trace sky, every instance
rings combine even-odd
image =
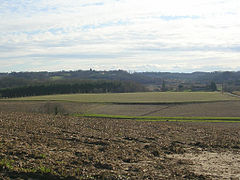
[[[186,72],[203,71],[240,71],[240,0],[116,0],[0,0],[0,72],[25,71],[49,71],[89,69],[104,70],[150,71]]]

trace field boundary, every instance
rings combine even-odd
[[[163,110],[167,109],[171,107],[169,104],[167,107],[163,107],[163,108],[157,110],[151,111],[147,113],[142,114],[141,116],[147,116],[154,113],[159,112]],[[172,106],[174,106],[173,104]]]
[[[101,118],[120,119],[124,119],[140,121],[160,121],[185,122],[236,122],[240,123],[240,117],[168,117],[150,116],[132,116],[116,115],[98,114],[73,114],[73,116],[82,117],[97,118]]]
[[[190,104],[207,103],[227,102],[233,102],[240,101],[240,99],[238,100],[225,100],[207,101],[194,101],[176,102],[141,102],[91,102],[83,101],[65,100],[20,100],[12,99],[14,100],[8,99],[0,99],[1,102],[64,102],[77,103],[94,104],[107,104],[124,105],[179,105]]]

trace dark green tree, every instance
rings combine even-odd
[[[210,90],[213,91],[217,91],[217,87],[215,82],[212,81],[210,85]]]
[[[182,84],[179,84],[178,87],[178,91],[183,91],[184,87]]]
[[[162,92],[167,91],[166,84],[166,83],[163,79],[162,84],[161,90],[164,91]]]

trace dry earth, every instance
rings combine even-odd
[[[112,104],[90,103],[84,103],[62,102],[48,102],[44,101],[34,102],[14,101],[10,102],[4,101],[0,101],[0,111],[11,112],[21,112],[54,113],[56,106],[60,113],[67,114],[75,113],[100,114],[120,115],[141,116],[163,116],[168,117],[172,116],[174,117],[178,116],[197,117],[240,117],[240,101],[211,102],[207,103],[197,103],[175,104],[167,104],[163,105],[159,104],[155,105],[133,104],[128,105],[126,104]]]
[[[169,157],[181,160],[188,160],[192,161],[192,164],[190,165],[193,169],[194,173],[198,174],[199,175],[207,175],[211,176],[212,179],[236,179],[236,180],[240,179],[240,154],[232,153],[231,151],[227,152],[212,152],[204,151],[198,154],[194,153],[175,154],[167,156]],[[218,175],[221,174],[221,176]]]
[[[238,101],[228,101],[224,102],[220,102],[200,103],[195,103],[177,104],[155,105],[101,105],[93,107],[88,109],[88,113],[97,114],[123,115],[138,116],[157,116],[174,117],[179,116],[194,117],[240,117],[240,102]]]
[[[231,179],[239,179],[240,172],[238,167],[240,167],[240,123],[190,123],[168,122],[139,122],[130,120],[100,119],[50,115],[42,114],[20,113],[2,112],[0,115],[0,179],[84,179]]]

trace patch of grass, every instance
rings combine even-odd
[[[3,159],[0,161],[0,169],[5,169],[12,170],[13,169],[13,165],[11,165],[15,162],[13,160]]]
[[[240,100],[239,98],[230,96],[226,94],[222,94],[218,92],[145,92],[143,93],[116,93],[94,94],[72,94],[56,95],[40,96],[28,97],[18,98],[6,99],[8,100],[12,100],[35,101],[69,101],[73,102],[92,103],[105,103],[128,104],[148,104],[181,103],[186,103],[209,102],[227,101],[234,100]]]
[[[33,168],[21,168],[14,166],[13,165],[14,161],[12,160],[2,159],[0,162],[0,172],[2,169],[6,173],[5,175],[9,177],[11,179],[15,179],[16,177],[22,179],[20,178],[27,179],[31,178],[36,179],[65,179],[63,178],[70,179],[77,179],[70,176],[64,176],[47,167],[40,165],[39,167]]]
[[[35,169],[25,168],[21,168],[17,171],[19,172],[28,173],[35,173],[39,170]]]
[[[44,166],[40,166],[38,170],[39,170],[39,172],[43,174],[52,173],[52,170],[51,169]]]
[[[74,114],[74,116],[88,117],[99,118],[104,118],[123,119],[127,119],[141,121],[173,121],[190,122],[240,122],[240,117],[167,117],[149,116],[134,116],[116,115],[98,114]]]
[[[39,158],[44,159],[46,158],[46,154],[39,154]]]
[[[29,173],[29,172],[33,173],[38,172],[44,174],[50,173],[54,173],[51,169],[44,166],[41,166],[35,169],[25,168],[17,168],[13,166],[14,160],[2,159],[0,162],[0,169],[4,169],[13,171],[13,170],[15,171],[16,170],[20,172],[22,172]]]
[[[54,81],[63,79],[63,77],[61,76],[54,76],[50,78],[50,79]]]

